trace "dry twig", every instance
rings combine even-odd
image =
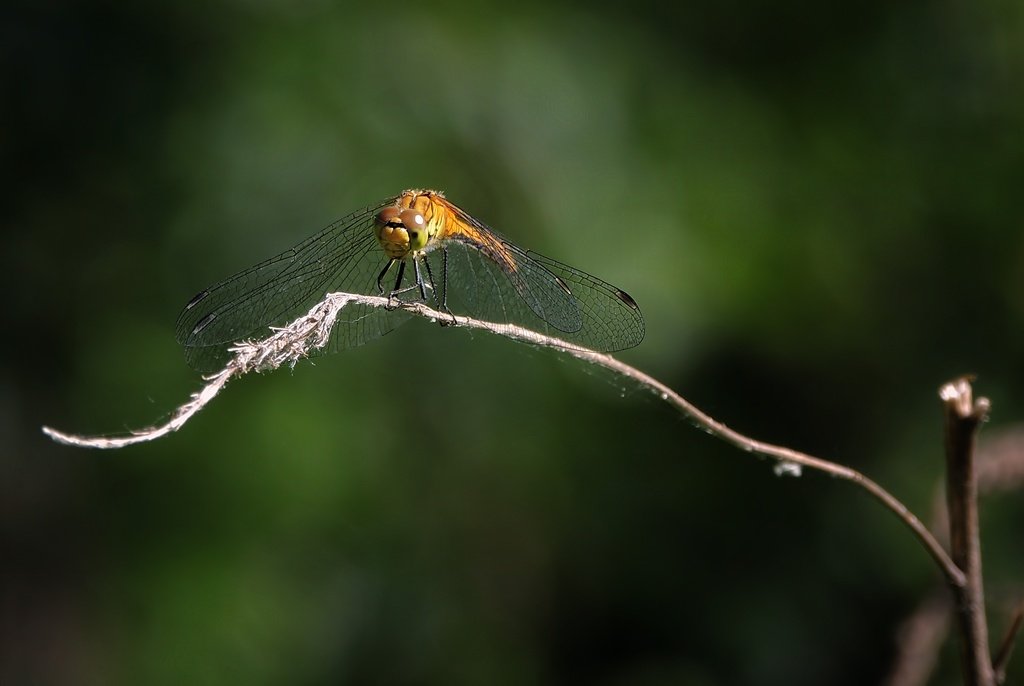
[[[952,599],[944,587],[936,587],[925,597],[914,611],[902,624],[897,636],[897,652],[891,670],[884,683],[888,686],[924,686],[936,666],[941,648],[948,634],[953,607]],[[977,448],[975,463],[979,496],[1020,489],[1024,484],[1024,426],[1017,425],[986,433]],[[1021,606],[1013,613],[1010,626],[993,661],[996,682],[1000,684],[1005,677],[1005,668],[1013,646],[1013,639],[1020,624]],[[929,525],[941,543],[948,545],[949,524],[945,504],[945,489],[941,483],[936,485],[933,512]]]
[[[957,567],[965,573],[966,583],[953,588],[960,625],[962,664],[966,686],[993,686],[995,681],[989,646],[981,567],[980,538],[977,501],[977,471],[974,464],[975,445],[978,428],[986,420],[990,403],[985,397],[974,400],[969,378],[962,378],[944,385],[939,391],[945,413],[945,440],[947,464],[946,492],[949,523],[951,555]]]
[[[1003,684],[1005,679],[1007,666],[1014,647],[1016,637],[1024,620],[1024,605],[1019,605],[1013,614],[1010,626],[1007,631],[996,655],[993,660],[994,679],[997,684]]]
[[[883,683],[887,686],[924,686],[933,672],[940,649],[948,633],[951,615],[951,605],[949,593],[944,588],[936,588],[901,625],[897,633],[897,658],[890,673]]]
[[[777,473],[798,475],[803,468],[814,469],[858,485],[903,521],[932,557],[951,586],[960,588],[964,583],[964,575],[931,533],[905,505],[878,484],[854,469],[791,449],[758,441],[743,435],[709,416],[661,382],[612,356],[576,346],[522,327],[483,321],[443,313],[418,303],[398,303],[401,309],[437,321],[444,320],[457,326],[484,330],[533,345],[561,350],[579,359],[604,367],[636,382],[674,407],[706,432],[750,453],[775,459]],[[230,379],[252,371],[267,371],[285,364],[293,364],[327,343],[338,314],[348,303],[359,303],[377,307],[395,306],[394,302],[382,297],[335,293],[329,294],[305,315],[263,340],[241,343],[233,349],[235,356],[222,371],[206,378],[208,384],[176,411],[166,423],[135,431],[126,436],[92,437],[69,434],[44,426],[42,431],[55,440],[73,446],[99,448],[117,448],[155,439],[177,430],[217,395]]]

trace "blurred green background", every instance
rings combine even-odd
[[[873,476],[926,518],[943,468],[936,387],[954,375],[973,371],[994,405],[991,435],[1024,420],[1024,4],[1004,0],[891,3],[653,2],[578,5],[546,2],[407,4],[241,1],[230,3],[17,3],[2,9],[3,290],[6,307],[0,375],[0,681],[4,684],[878,684],[892,668],[898,625],[938,581],[936,568],[901,523],[852,486],[817,475],[778,479],[768,465],[711,439],[636,388],[547,351],[414,321],[372,345],[237,383],[175,436],[108,454],[56,446],[39,433],[41,423],[86,433],[120,432],[164,417],[200,385],[173,340],[177,312],[198,289],[289,246],[340,216],[409,187],[434,187],[520,244],[564,260],[629,290],[646,313],[647,339],[622,355],[730,425],[755,436],[846,463]],[[1009,604],[1020,597],[1024,508],[1019,490],[988,499],[982,512],[993,634],[1001,637]],[[946,642],[933,684],[959,683],[955,642]]]

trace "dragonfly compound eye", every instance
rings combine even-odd
[[[394,222],[399,216],[400,212],[397,207],[392,206],[382,209],[377,215],[375,221],[378,226],[383,226]]]
[[[426,245],[428,241],[428,235],[426,221],[422,214],[412,209],[406,209],[401,211],[399,218],[408,232],[410,249],[415,251],[422,250]]]
[[[407,248],[408,236],[400,218],[401,211],[396,207],[392,206],[382,209],[376,216],[374,222],[374,229],[376,236],[391,258],[399,258],[403,257]]]

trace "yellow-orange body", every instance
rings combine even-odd
[[[514,271],[518,268],[515,258],[506,243],[492,232],[470,218],[468,214],[446,199],[441,192],[430,190],[406,190],[397,199],[395,203],[378,213],[375,223],[375,233],[386,255],[393,260],[404,260],[410,257],[415,258],[439,246],[443,241],[452,240],[465,242],[484,253],[504,269]]]

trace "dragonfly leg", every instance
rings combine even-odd
[[[420,268],[420,261],[414,254],[413,259],[415,272],[416,282],[420,292],[421,298],[425,303],[427,300],[426,291]],[[431,277],[431,288],[433,291],[433,281]],[[429,276],[429,263],[427,263],[427,270]]]
[[[457,319],[453,312],[448,308],[447,301],[447,267],[448,255],[447,248],[442,245],[442,296],[439,308],[441,312],[451,316],[451,320],[444,319],[440,319],[439,322],[442,326],[453,326],[457,324]],[[430,268],[429,262],[426,262],[427,270],[435,296],[435,303],[437,302],[436,289],[434,280]]]
[[[385,309],[396,309],[400,303],[398,296],[402,291],[400,290],[406,266],[406,262],[404,260],[400,260],[394,288],[392,290],[389,295],[389,302]]]
[[[394,264],[396,260],[392,257],[385,265],[378,275],[377,280],[378,291],[380,295],[384,295],[383,279]]]
[[[430,288],[432,293],[435,306],[438,305],[437,290],[429,260],[424,258],[424,265],[425,265]]]
[[[447,288],[448,266],[448,254],[447,247],[442,246],[442,281],[443,293],[441,306],[442,310],[450,312],[447,305]]]

